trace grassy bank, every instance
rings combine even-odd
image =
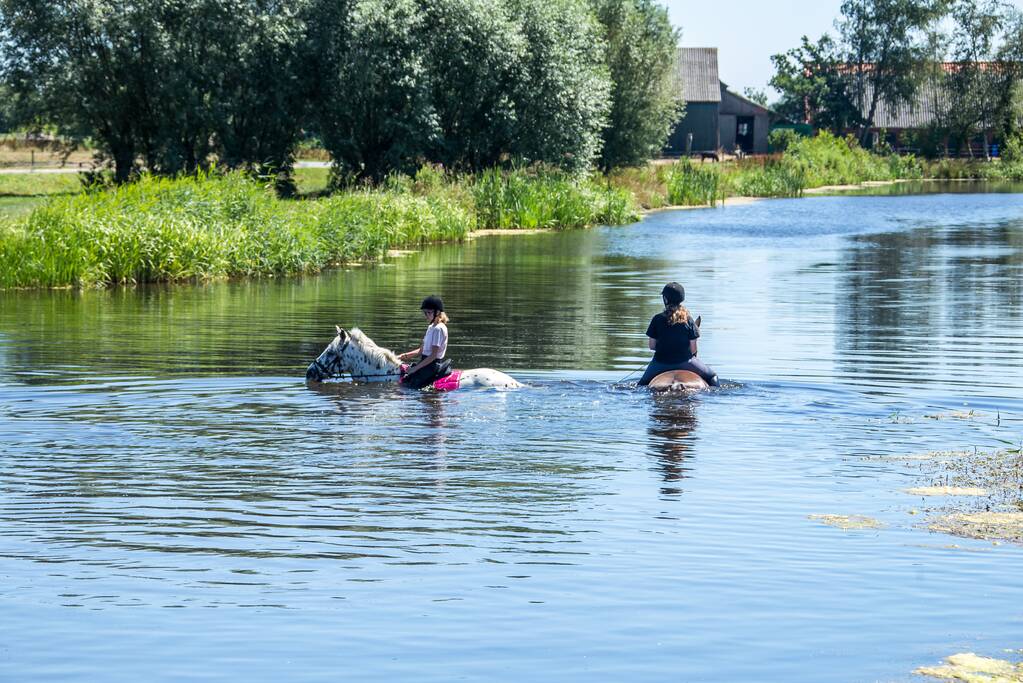
[[[236,276],[264,276],[316,271],[329,266],[381,256],[387,249],[464,238],[474,229],[580,227],[597,223],[624,223],[637,218],[630,198],[623,191],[559,174],[533,171],[491,172],[478,176],[450,177],[427,168],[414,179],[395,179],[381,189],[346,191],[323,199],[291,201],[277,199],[266,186],[240,174],[208,175],[175,179],[148,177],[127,186],[52,199],[22,218],[0,222],[0,287],[52,287],[208,279]]]
[[[914,157],[886,156],[874,154],[845,139],[823,133],[814,138],[796,138],[783,154],[752,158],[719,164],[697,164],[684,159],[674,164],[616,171],[611,177],[613,183],[629,189],[644,208],[659,208],[672,205],[691,206],[711,205],[728,197],[797,197],[810,188],[902,179],[918,179],[924,177],[924,165]]]
[[[463,239],[474,229],[558,229],[631,222],[637,218],[637,207],[709,206],[731,196],[797,197],[810,188],[925,177],[1023,181],[1023,164],[948,161],[926,164],[912,157],[875,155],[844,139],[824,134],[812,139],[795,139],[783,154],[722,164],[695,164],[688,161],[650,165],[582,179],[543,169],[493,170],[474,175],[449,174],[428,166],[414,177],[394,176],[378,188],[344,190],[328,194],[328,169],[297,169],[296,178],[303,200],[280,200],[268,188],[273,183],[256,181],[237,173],[170,179],[147,177],[130,185],[108,190],[82,192],[76,175],[0,176],[0,212],[19,215],[0,221],[0,288],[86,286],[119,283],[196,280],[238,276],[266,276],[316,271],[334,265],[375,258],[392,248]]]

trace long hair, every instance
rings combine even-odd
[[[669,326],[679,324],[685,324],[689,318],[689,312],[683,304],[680,303],[674,306],[670,305],[665,305],[665,313]]]
[[[447,324],[449,321],[449,319],[445,312],[441,311],[439,312],[435,312],[434,316],[430,324],[432,325],[440,323]]]

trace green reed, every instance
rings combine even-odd
[[[483,229],[551,229],[578,228],[598,224],[621,224],[637,219],[632,199],[627,191],[592,179],[579,179],[565,173],[542,169],[504,171],[491,169],[470,178],[477,227]]]
[[[720,172],[716,167],[710,166],[696,165],[687,160],[681,160],[670,167],[666,180],[667,197],[670,204],[684,206],[700,206],[713,205],[724,198],[724,188]]]
[[[239,276],[270,276],[315,271],[338,264],[379,257],[390,248],[461,239],[477,227],[524,228],[570,228],[602,223],[624,223],[636,218],[630,197],[622,190],[556,173],[515,171],[457,177],[426,170],[408,182],[396,181],[378,189],[350,190],[319,200],[293,201],[277,199],[269,188],[239,173],[206,174],[174,179],[147,177],[129,185],[53,199],[20,218],[0,222],[0,288],[86,286],[121,283],[200,280]]]

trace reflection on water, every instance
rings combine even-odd
[[[651,420],[648,430],[650,444],[656,452],[656,457],[663,474],[664,485],[661,490],[664,495],[677,494],[683,491],[677,484],[685,477],[688,470],[687,459],[696,426],[696,415],[694,403],[674,395],[652,397]]]
[[[429,249],[402,260],[299,279],[81,292],[0,292],[0,631],[5,635],[0,680],[452,680],[903,680],[913,668],[962,647],[990,654],[1018,646],[1023,550],[927,534],[905,489],[921,475],[894,456],[951,448],[994,447],[1023,438],[1019,339],[1023,336],[1023,194],[935,194],[924,196],[826,197],[657,214],[634,226],[567,233],[498,237]],[[332,337],[334,323],[361,327],[382,345],[410,349],[422,336],[418,302],[433,291],[451,308],[451,353],[460,367],[496,367],[529,384],[526,390],[428,394],[342,382],[306,387],[303,369]],[[693,397],[655,396],[616,383],[649,359],[644,332],[665,280],[683,281],[692,313],[704,316],[700,352],[731,385]],[[845,532],[812,523],[810,514],[868,515],[885,522],[885,530]],[[930,420],[924,414],[973,410],[970,419]]]

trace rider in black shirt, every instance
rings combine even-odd
[[[683,304],[685,296],[684,289],[678,282],[671,282],[662,289],[662,299],[665,307],[664,311],[655,315],[648,326],[646,334],[649,338],[649,349],[656,351],[639,384],[646,385],[660,373],[671,370],[687,370],[697,373],[712,386],[718,386],[718,379],[716,373],[696,357],[697,349],[697,340],[700,335],[699,329]]]

